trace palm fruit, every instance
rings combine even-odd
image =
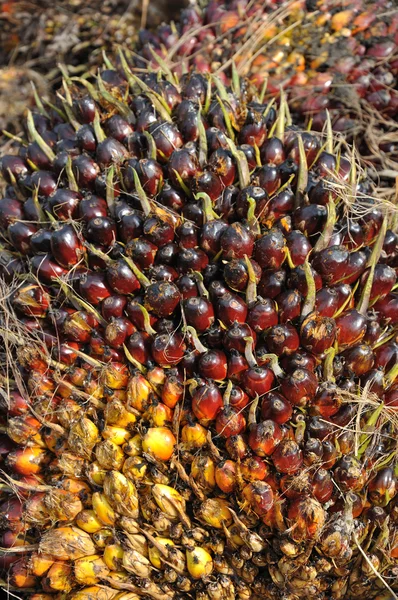
[[[26,135],[17,155],[3,157],[1,167],[7,194],[0,202],[2,302],[1,324],[7,361],[2,374],[0,458],[4,475],[0,490],[4,580],[13,588],[70,598],[243,599],[358,598],[358,593],[371,599],[397,595],[397,440],[397,225],[394,205],[383,198],[358,165],[355,150],[334,140],[329,120],[322,134],[292,125],[284,94],[279,109],[267,104],[257,86],[235,75],[230,88],[218,78],[191,71],[180,78],[164,65],[155,72],[137,71],[123,53],[118,54],[122,71],[105,68],[95,83],[66,77],[52,109],[28,114]]]

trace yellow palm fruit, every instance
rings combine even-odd
[[[76,527],[59,527],[61,528],[51,530],[43,534],[39,546],[39,553],[48,554],[55,556],[60,560],[75,560],[84,556],[95,554],[95,547],[89,534]]]
[[[223,524],[227,527],[232,524],[233,519],[230,511],[228,502],[221,498],[209,498],[202,503],[197,514],[197,518],[211,527],[219,529],[223,529]]]
[[[131,437],[131,433],[127,429],[120,427],[111,425],[107,425],[102,431],[102,436],[103,438],[112,442],[118,446],[120,446],[127,442]]]
[[[89,419],[85,417],[83,417],[70,425],[68,439],[68,444],[71,451],[78,456],[90,460],[92,451],[100,438],[98,429],[94,423]]]
[[[100,380],[102,385],[113,390],[120,390],[126,388],[129,378],[129,371],[128,366],[122,363],[116,363],[108,362],[104,367],[101,373]]]
[[[77,560],[74,563],[74,573],[76,581],[80,584],[87,585],[93,585],[101,580],[101,578],[108,576],[109,572],[109,569],[100,555],[93,555],[91,556],[87,556]]]
[[[33,594],[29,596],[29,600],[54,600],[54,596],[53,594],[41,593],[36,593],[38,594]]]
[[[188,571],[193,579],[200,579],[206,577],[210,575],[213,569],[213,561],[211,556],[204,548],[198,547],[193,547],[195,548],[186,551],[186,557],[187,567]]]
[[[191,475],[200,486],[206,490],[210,491],[215,488],[216,484],[215,475],[215,466],[214,462],[210,456],[204,455],[199,455],[194,457],[191,466]]]
[[[129,479],[136,480],[141,480],[145,478],[148,469],[148,465],[145,460],[140,456],[131,456],[126,459],[123,465],[122,471]]]
[[[54,563],[55,559],[52,555],[43,554],[36,552],[31,554],[29,561],[29,568],[33,575],[40,577],[44,575]]]
[[[117,591],[110,588],[106,588],[97,586],[88,587],[73,593],[74,594],[69,595],[68,600],[111,600],[116,597]]]
[[[168,461],[172,456],[176,443],[176,439],[172,431],[166,427],[156,427],[152,428],[149,428],[142,439],[142,447],[144,451],[160,461]]]
[[[131,456],[141,456],[142,454],[142,444],[141,435],[137,434],[131,438],[123,447],[123,450],[126,455]]]
[[[153,426],[158,427],[166,426],[172,423],[173,417],[173,410],[161,402],[157,402],[152,404],[146,412],[145,417]]]
[[[97,518],[101,522],[106,525],[114,525],[116,518],[115,512],[104,494],[100,492],[96,492],[93,494],[92,501],[93,509]]]
[[[132,424],[136,422],[137,418],[133,413],[128,411],[124,403],[118,398],[109,401],[104,410],[104,414],[106,425],[110,425],[118,427],[125,428]]]
[[[94,510],[90,509],[84,509],[77,515],[76,519],[76,523],[79,528],[89,533],[94,533],[99,531],[103,528],[103,524],[98,518]]]
[[[91,506],[91,488],[88,483],[79,479],[70,477],[63,479],[61,485],[63,490],[67,491],[71,493],[78,494],[80,499],[85,507],[87,506]]]
[[[109,544],[105,547],[103,555],[103,559],[106,565],[110,570],[114,571],[118,571],[122,568],[123,564],[123,559],[124,551],[121,545],[114,543],[116,544]]]
[[[145,536],[135,533],[137,534],[130,534],[128,537],[128,544],[131,549],[135,550],[147,558],[148,558],[148,544]],[[119,520],[119,526],[121,524]]]
[[[92,538],[97,548],[105,548],[107,544],[108,546],[113,540],[113,534],[111,530],[106,528],[103,528],[98,531],[92,534]]]
[[[144,556],[135,550],[128,549],[124,551],[123,560],[123,565],[124,569],[138,577],[142,578],[146,578],[150,577],[151,572],[152,568],[150,561]]]
[[[243,546],[246,544],[245,543],[241,536],[240,537],[239,529],[236,525],[232,525],[228,530],[230,535],[229,534],[229,538],[234,545],[237,546]]]
[[[183,448],[186,450],[189,450],[203,447],[207,442],[207,436],[208,430],[199,423],[191,424],[187,423],[182,429],[181,434],[181,440],[183,444]]]
[[[113,600],[142,600],[142,596],[139,596],[133,592],[120,592],[115,596]]]
[[[116,509],[121,515],[135,519],[139,517],[139,502],[137,492],[135,486],[132,481],[128,480],[123,474],[117,471],[109,471],[105,477],[103,487],[106,498],[112,507]]]
[[[73,577],[71,565],[68,562],[56,561],[50,568],[45,578],[46,587],[47,586],[56,591],[64,592],[68,593],[72,590]]]
[[[97,444],[95,451],[96,458],[100,466],[107,470],[111,470],[113,469],[118,470],[122,467],[125,457],[123,450],[116,444],[109,440],[105,440]]]
[[[155,568],[159,569],[163,568],[163,561],[165,557],[158,548],[152,545],[149,545],[148,550],[149,559],[152,564]],[[161,545],[166,549],[170,548],[175,547],[174,543],[171,539],[162,537],[157,537],[156,540],[157,544]]]
[[[89,463],[86,472],[87,476],[90,482],[97,486],[102,486],[107,471],[96,461]]]
[[[46,495],[44,499],[44,503],[51,518],[55,521],[72,521],[83,509],[83,505],[77,494],[72,493],[62,489],[52,488]]]
[[[152,488],[152,494],[158,506],[167,517],[174,520],[178,520],[181,512],[185,512],[185,508],[186,504],[184,498],[180,495],[178,491],[171,487],[161,484],[155,484]]]
[[[149,407],[151,400],[151,396],[154,392],[154,391],[147,379],[140,373],[137,373],[130,378],[127,387],[127,406],[135,409],[142,413]]]

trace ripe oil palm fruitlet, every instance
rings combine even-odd
[[[0,491],[2,584],[15,595],[37,600],[299,600],[311,597],[315,600],[390,600],[398,597],[398,381],[397,206],[369,175],[357,148],[334,134],[331,112],[325,109],[318,130],[305,127],[289,90],[269,100],[263,82],[269,67],[251,60],[249,72],[240,73],[235,51],[245,43],[245,16],[250,24],[250,39],[283,10],[302,11],[302,22],[311,26],[330,9],[335,34],[342,19],[354,40],[367,13],[359,2],[342,3],[340,12],[328,7],[237,1],[184,9],[179,23],[141,33],[142,56],[120,50],[94,81],[67,76],[54,101],[28,113],[26,131],[17,154],[2,157],[1,172],[7,186],[0,207],[1,332],[3,337],[0,454],[2,473]],[[211,46],[227,69],[205,68],[198,57]],[[394,31],[390,53],[374,65],[393,75]],[[174,48],[176,67],[170,68],[166,49]],[[327,94],[330,110],[341,110]],[[229,26],[237,35],[223,37]]]

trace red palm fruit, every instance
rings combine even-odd
[[[252,425],[249,435],[248,443],[253,452],[258,456],[263,457],[272,455],[278,445],[282,439],[282,432],[280,426],[275,422],[271,420],[266,420],[260,423]]]
[[[281,394],[277,392],[268,392],[262,400],[261,409],[261,418],[264,420],[270,419],[281,425],[287,422],[291,418],[293,410],[292,404]]]
[[[215,319],[213,305],[207,298],[196,296],[198,297],[192,297],[184,300],[183,305],[184,312],[187,324],[193,327],[197,332],[201,333],[205,331],[213,324]]]
[[[7,405],[7,411],[10,416],[19,416],[26,413],[29,409],[29,403],[18,391],[14,390],[9,392],[8,396]]]
[[[384,376],[384,369],[381,367],[371,369],[360,378],[360,383],[363,388],[367,385],[370,392],[372,392],[379,396],[383,395],[385,385]]]
[[[238,435],[245,430],[246,425],[246,421],[241,411],[239,411],[228,405],[222,408],[217,414],[215,426],[216,432],[223,438],[228,438],[235,435]]]
[[[327,284],[333,284],[338,282],[344,277],[347,267],[350,254],[349,253],[344,246],[334,246],[327,248],[316,254],[312,262],[312,265],[322,278]]]
[[[317,291],[316,296],[315,305],[315,309],[318,314],[324,317],[333,317],[338,309],[339,305],[339,296],[335,288],[324,287]]]
[[[259,516],[264,516],[272,508],[274,500],[273,492],[271,486],[267,483],[263,481],[254,481],[245,486],[245,487],[242,491],[242,495],[252,510]]]
[[[259,168],[255,174],[259,187],[264,189],[268,195],[274,194],[279,188],[281,183],[278,169],[275,165],[269,164],[271,165],[265,165]]]
[[[314,398],[311,403],[311,414],[323,417],[328,418],[336,414],[342,405],[342,399],[337,390],[337,386],[331,382],[327,381],[321,383]]]
[[[195,224],[189,221],[184,221],[178,228],[176,232],[180,246],[186,248],[193,248],[198,246],[198,229]]]
[[[296,290],[286,290],[276,297],[276,302],[278,307],[278,311],[279,319],[280,323],[285,323],[296,319],[300,316],[301,312],[302,298],[301,294]]]
[[[296,352],[290,355],[286,355],[282,357],[280,363],[283,369],[287,372],[291,372],[298,368],[304,368],[308,370],[313,372],[317,365],[317,360],[315,356],[309,353],[304,351],[299,351],[301,352]]]
[[[285,151],[284,146],[281,140],[276,137],[271,137],[266,140],[260,149],[260,155],[262,164],[267,164],[278,165],[282,163],[285,159]]]
[[[106,298],[102,301],[101,306],[101,314],[106,320],[110,320],[112,317],[115,318],[123,316],[124,312],[127,302],[127,298],[123,295],[114,295]]]
[[[50,297],[45,287],[33,284],[29,284],[27,285],[23,285],[16,290],[12,296],[12,301],[13,305],[18,311],[27,316],[45,317],[50,305]]]
[[[158,199],[161,205],[166,206],[170,208],[175,211],[180,212],[185,204],[186,200],[183,192],[175,189],[167,183],[164,183],[162,190],[159,195]]]
[[[298,368],[286,375],[281,381],[281,392],[293,405],[304,406],[313,399],[317,390],[318,382],[316,375],[312,372],[306,369]]]
[[[21,221],[23,218],[23,206],[21,202],[14,198],[9,198],[5,197],[0,200],[0,224],[2,228],[6,229],[12,222],[17,221]]]
[[[253,234],[240,223],[236,222],[231,225],[221,234],[220,245],[224,258],[228,260],[245,257],[245,255],[249,257],[253,254],[254,242]]]
[[[87,238],[89,241],[102,246],[111,246],[115,243],[117,236],[115,223],[109,217],[96,217],[88,220],[86,231]]]
[[[300,343],[299,336],[294,326],[287,324],[277,325],[270,328],[265,337],[266,344],[270,352],[279,356],[283,354],[292,354],[298,350]]]
[[[134,167],[140,180],[142,186],[146,194],[152,197],[158,193],[161,188],[163,180],[163,170],[160,164],[156,160],[150,159],[140,159]],[[132,189],[135,187],[133,172],[127,172],[127,178],[126,187]],[[134,187],[129,187],[133,184]]]
[[[180,276],[176,282],[176,284],[179,289],[181,296],[183,300],[187,300],[190,298],[198,297],[199,292],[195,278],[192,275],[186,274]]]
[[[326,469],[330,469],[334,466],[337,461],[338,456],[336,448],[333,443],[329,440],[324,440],[322,443],[323,448],[323,452],[322,467]]]
[[[166,282],[156,282],[151,284],[146,288],[145,295],[145,307],[159,317],[165,317],[171,315],[175,310],[179,303],[181,298],[180,293],[177,287],[174,283]]]
[[[264,271],[258,286],[258,292],[262,297],[271,299],[275,298],[284,290],[286,281],[286,270],[280,270],[276,271],[268,270],[269,271]]]
[[[334,477],[340,488],[343,492],[354,491],[359,491],[363,489],[366,481],[366,474],[359,460],[352,456],[343,456],[336,465],[334,469]]]
[[[198,363],[198,370],[200,375],[205,378],[220,381],[226,378],[227,374],[227,358],[225,354],[222,350],[213,349],[206,352],[200,356]]]
[[[116,349],[122,348],[126,341],[128,337],[134,333],[135,329],[134,325],[125,317],[119,317],[113,319],[107,326],[104,333],[104,339],[106,344]]]
[[[67,317],[63,325],[63,333],[67,340],[80,343],[85,343],[89,342],[93,331],[98,324],[92,315],[83,311],[77,311]]]
[[[292,270],[288,279],[288,284],[291,289],[297,289],[305,297],[308,293],[308,288],[307,281],[304,269],[302,265],[301,265],[292,269]],[[322,288],[322,279],[319,273],[311,266],[311,272],[315,282],[315,286],[317,291]]]
[[[236,487],[237,480],[236,473],[236,466],[234,461],[226,459],[228,460],[221,461],[216,467],[215,470],[215,480],[218,486],[224,494],[229,494],[233,493]]]
[[[310,237],[320,233],[323,231],[327,217],[327,208],[324,206],[316,204],[310,204],[296,209],[293,215],[293,227]]]
[[[247,218],[250,205],[249,199],[255,203],[254,210],[254,216],[262,223],[268,213],[268,206],[269,202],[268,195],[265,190],[260,187],[250,185],[250,186],[244,188],[238,193],[235,205],[235,209],[237,216],[241,219]]]
[[[233,384],[231,391],[229,399],[229,403],[234,409],[239,410],[243,409],[249,402],[249,398],[247,394],[239,387]]]
[[[372,346],[380,339],[382,329],[380,323],[375,319],[370,319],[367,324],[367,329],[364,337],[363,342]]]
[[[258,297],[256,302],[250,305],[247,317],[247,322],[248,324],[254,332],[258,333],[275,325],[278,323],[278,311],[277,313],[275,302],[268,298],[264,298]]]
[[[154,264],[158,249],[153,243],[141,237],[128,241],[126,248],[126,254],[131,257],[141,270],[146,269],[150,267]]]
[[[210,421],[215,419],[219,411],[223,406],[223,398],[217,386],[212,383],[204,384],[196,388],[192,396],[192,410],[195,416],[200,420]]]
[[[299,543],[308,540],[314,540],[318,539],[325,523],[326,518],[326,514],[320,503],[316,500],[308,497],[302,497],[296,499],[291,502],[288,511],[288,518],[292,525],[296,525],[291,530],[290,536],[294,541]]]
[[[387,343],[382,345],[375,349],[375,367],[383,367],[388,372],[398,361],[398,345],[395,341],[391,341]]]
[[[97,272],[89,271],[81,276],[79,280],[79,292],[83,298],[93,305],[97,305],[106,298],[112,295],[112,291],[106,280],[105,274]]]
[[[322,354],[333,345],[336,335],[336,324],[333,318],[328,317],[324,317],[316,313],[310,313],[302,323],[300,333],[300,340],[303,347],[309,351],[316,355]]]
[[[339,347],[344,349],[357,343],[362,339],[366,332],[367,322],[366,317],[354,309],[352,309],[340,315],[336,318],[337,334],[337,340]]]
[[[396,388],[392,388],[386,392],[384,399],[386,406],[388,406],[394,408],[398,407],[398,389]]]
[[[331,499],[333,492],[334,488],[332,479],[328,470],[322,469],[317,469],[312,478],[311,481],[312,494],[319,502],[323,503],[327,502]]]
[[[256,339],[256,334],[252,330],[250,326],[245,323],[234,323],[226,332],[223,337],[223,346],[227,351],[235,350],[243,354],[245,351],[247,343],[245,338],[249,337],[253,337],[253,348],[255,347]]]
[[[388,505],[390,501],[394,498],[398,490],[398,483],[394,471],[391,467],[384,467],[378,471],[374,477],[368,482],[368,497],[373,505],[384,507]]]
[[[254,366],[244,371],[241,378],[241,384],[246,393],[253,399],[257,396],[261,396],[269,391],[274,383],[275,379],[273,371],[270,368]]]
[[[257,241],[255,246],[254,257],[262,269],[271,269],[275,270],[280,268],[286,257],[286,241],[281,231],[276,229],[275,229],[268,232]]]
[[[54,231],[51,238],[51,251],[54,257],[61,266],[68,268],[77,264],[81,260],[83,253],[82,245],[74,228],[70,225],[65,225]]]
[[[158,247],[161,247],[174,241],[175,233],[173,226],[165,220],[162,221],[158,216],[154,215],[150,215],[145,219],[143,226],[143,233],[146,238],[153,244]]]
[[[246,290],[249,280],[249,276],[245,259],[235,259],[225,264],[223,275],[226,283],[232,290],[242,291]],[[249,259],[254,272],[256,283],[260,281],[262,272],[260,267],[253,259]]]
[[[309,437],[304,445],[303,452],[303,458],[305,466],[310,466],[318,464],[322,461],[323,455],[323,449],[322,442],[318,439]]]
[[[181,273],[187,273],[193,271],[197,271],[201,272],[206,268],[209,263],[209,259],[207,255],[201,249],[197,248],[189,248],[191,249],[182,248],[179,252],[177,258],[177,270]]]
[[[251,456],[243,460],[240,466],[241,471],[242,475],[245,480],[250,481],[264,480],[269,473],[269,468],[266,462],[257,456]]]
[[[396,323],[398,320],[398,294],[392,293],[384,297],[375,304],[374,308],[381,318],[385,321],[389,323]]]
[[[108,207],[106,201],[102,198],[98,196],[92,195],[88,195],[87,197],[82,199],[79,204],[79,215],[86,223],[93,219],[97,217],[106,217],[108,214]]]
[[[359,344],[352,347],[342,353],[342,357],[344,357],[344,367],[348,374],[353,374],[358,377],[366,374],[373,367],[374,361],[374,354],[371,348],[368,344]]]
[[[134,359],[136,360],[141,364],[146,364],[150,360],[151,356],[151,338],[148,333],[139,331],[135,331],[128,339],[126,345],[128,350]]]
[[[243,373],[248,369],[248,364],[245,357],[241,354],[235,351],[231,351],[228,362],[228,367],[227,374],[228,378],[235,382],[239,382],[242,378]]]
[[[179,363],[183,357],[186,347],[183,337],[178,333],[176,333],[171,335],[165,334],[156,335],[152,342],[151,351],[153,358],[157,364],[164,367],[173,366]]]
[[[109,264],[106,268],[106,278],[108,283],[114,292],[125,295],[132,294],[141,288],[140,283],[125,261],[119,260]]]
[[[295,440],[289,439],[284,439],[278,446],[272,456],[273,463],[278,472],[288,474],[293,474],[300,470],[303,463],[303,457],[301,449]]]
[[[236,294],[233,294],[228,292],[216,300],[216,316],[227,328],[236,322],[241,323],[245,323],[248,310],[246,303]]]
[[[7,227],[8,237],[13,248],[22,254],[26,255],[30,253],[31,250],[30,239],[37,231],[37,227],[33,223],[29,223],[22,221],[17,221],[12,223]]]
[[[233,184],[235,180],[236,174],[236,167],[232,159],[231,153],[223,148],[218,148],[211,154],[207,163],[207,167],[221,179],[222,185],[226,187]]]
[[[180,180],[187,185],[189,185],[191,180],[199,170],[199,166],[197,157],[186,144],[184,148],[175,150],[172,154],[169,160],[167,170],[168,168],[168,173],[171,183],[176,189],[180,189]]]
[[[174,150],[183,146],[183,139],[180,132],[174,124],[166,121],[162,122],[158,121],[149,127],[149,131],[155,143],[157,151],[157,158],[160,163],[167,163]]]

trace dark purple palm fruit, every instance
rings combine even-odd
[[[184,141],[180,132],[176,126],[169,122],[160,122],[158,121],[149,126],[148,130],[156,147],[156,157],[159,162],[163,164],[167,164],[172,153],[183,146]]]
[[[228,260],[236,258],[243,258],[246,256],[250,257],[252,255],[254,246],[254,237],[250,230],[246,228],[244,224],[236,222],[226,228],[222,233],[220,243],[223,257]]]
[[[234,184],[236,177],[236,167],[230,152],[224,148],[218,148],[211,154],[207,163],[208,169],[218,176],[224,186],[226,187]]]
[[[213,211],[210,197],[202,192],[196,195],[202,200],[203,212],[205,221],[201,229],[201,233],[199,242],[202,250],[208,255],[212,257],[217,255],[221,249],[222,237],[228,228],[228,224],[224,220],[217,218],[217,214]]]

